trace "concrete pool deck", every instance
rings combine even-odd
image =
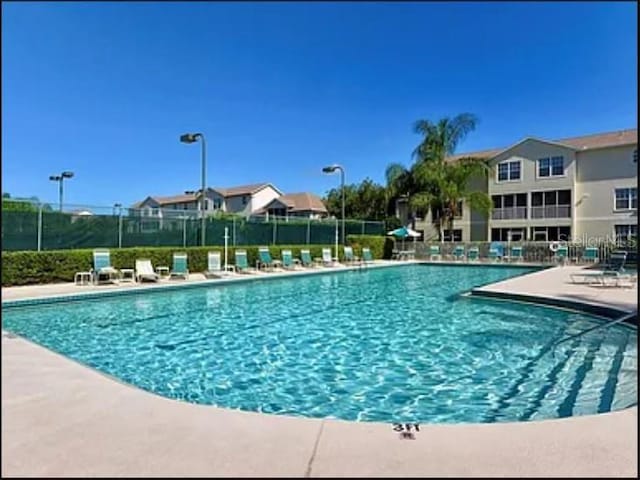
[[[160,397],[130,386],[23,339],[4,333],[2,339],[2,476],[202,476],[406,477],[411,476],[483,477],[492,476],[531,477],[637,477],[637,406],[612,413],[533,422],[493,424],[421,425],[414,439],[402,439],[392,424],[347,422],[260,414],[185,403]],[[570,290],[544,290],[541,285],[568,278],[570,266],[536,272],[489,286],[521,293],[552,294],[556,291],[603,305],[637,307],[637,289],[602,289],[582,285]],[[20,298],[33,298],[33,290]]]

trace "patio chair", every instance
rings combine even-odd
[[[470,247],[467,256],[468,261],[478,261],[479,259],[479,248],[477,247]]]
[[[309,249],[302,249],[301,252],[301,264],[303,267],[310,268],[314,268],[315,266],[311,256],[310,251]]]
[[[236,272],[241,273],[253,273],[248,264],[247,254],[246,250],[242,249],[237,249],[239,250],[235,250],[235,268]]]
[[[462,245],[456,245],[454,249],[452,254],[454,259],[457,260],[461,261],[465,259],[465,247]]]
[[[220,278],[222,274],[221,253],[217,251],[209,251],[207,257],[207,269],[203,273],[206,279]]]
[[[111,266],[109,250],[103,249],[97,249],[93,251],[93,268],[91,271],[91,275],[95,284],[103,282],[111,283],[116,282],[119,276],[119,271]],[[106,280],[100,279],[106,275]]]
[[[321,261],[323,266],[327,267],[331,267],[334,266],[334,261],[332,257],[331,250],[330,248],[323,248],[322,251],[322,256]]]
[[[627,253],[622,251],[615,251],[611,253],[609,261],[602,270],[574,273],[570,275],[572,283],[585,283],[583,284],[598,283],[605,286],[605,278],[610,278],[616,280],[623,279],[630,279],[633,275],[626,272],[624,268],[626,261]]]
[[[291,249],[285,249],[281,251],[282,261],[282,267],[288,270],[292,270],[296,269],[296,265],[300,264],[299,260],[294,258]]]
[[[374,261],[369,247],[363,247],[362,250],[362,257],[363,263],[372,262]]]
[[[503,260],[504,254],[504,245],[500,242],[491,242],[489,248],[489,253],[488,255],[489,259],[495,262]]]
[[[259,269],[264,270],[273,271],[276,267],[281,265],[283,263],[278,260],[274,260],[271,255],[268,247],[259,247],[258,251],[259,255]]]
[[[135,262],[135,278],[136,282],[142,282],[146,280],[156,282],[159,280],[159,276],[154,270],[150,259],[137,259]]]
[[[511,249],[509,257],[509,261],[512,262],[518,262],[523,260],[522,250],[523,250],[521,246],[512,246]]]
[[[189,274],[187,262],[187,253],[173,253],[173,266],[170,275],[171,279],[175,278],[188,279]]]
[[[582,260],[588,263],[598,263],[599,259],[599,255],[598,248],[596,247],[586,247],[583,253]]]
[[[436,260],[441,260],[440,246],[438,245],[431,245],[429,248],[430,255],[430,259],[431,261]]]
[[[565,245],[560,245],[555,252],[553,258],[554,261],[563,265],[567,263],[568,257],[568,247]]]
[[[343,251],[344,251],[345,264],[346,263],[353,264],[357,259],[357,257],[355,257],[353,252],[353,248],[349,246],[345,246]]]

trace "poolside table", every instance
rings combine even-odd
[[[162,278],[169,277],[170,273],[170,271],[169,267],[165,266],[156,266],[156,273]]]

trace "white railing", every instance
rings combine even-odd
[[[549,205],[547,206],[537,206],[531,207],[531,219],[537,219],[560,218],[571,218],[571,205]]]
[[[513,207],[501,208],[492,210],[492,220],[500,220],[523,219],[527,219],[527,207],[520,207]]]

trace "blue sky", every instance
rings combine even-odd
[[[179,144],[178,136],[185,131],[203,131],[208,139],[208,186],[230,186],[268,180],[286,192],[311,191],[321,195],[338,183],[338,177],[321,174],[323,164],[344,164],[348,183],[368,177],[382,183],[385,166],[392,162],[411,163],[410,154],[420,138],[411,131],[413,121],[473,112],[481,121],[459,150],[464,151],[510,145],[526,135],[557,138],[637,126],[637,3],[273,3],[49,3],[2,3],[2,192],[56,201],[57,187],[47,176],[67,169],[77,174],[65,187],[65,202],[94,205],[130,204],[151,194],[171,195],[200,185],[200,146]]]

